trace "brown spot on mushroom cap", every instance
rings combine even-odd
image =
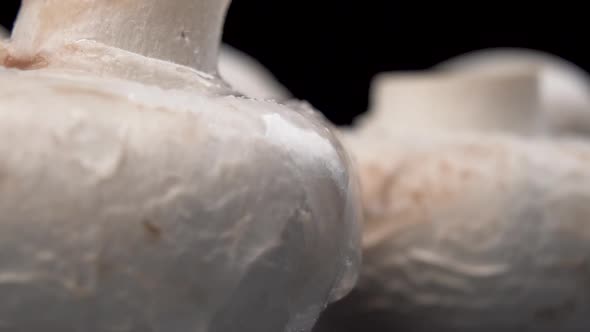
[[[163,233],[161,228],[151,221],[146,219],[142,223],[144,230],[151,240],[155,241],[159,241],[162,237],[162,233]]]
[[[411,193],[411,196],[414,202],[418,205],[420,205],[424,203],[426,198],[426,194],[424,191],[416,190]]]
[[[476,175],[472,170],[466,169],[464,169],[460,171],[460,176],[462,180],[467,181],[475,177]]]
[[[3,65],[8,68],[14,68],[22,70],[31,70],[40,69],[48,67],[49,63],[47,59],[43,56],[39,54],[29,57],[18,57],[8,54],[3,60]]]
[[[99,97],[107,99],[123,99],[119,96],[101,89],[94,89],[87,87],[62,84],[63,85],[55,85],[51,88],[56,92],[60,94],[68,96],[75,95],[86,95]]]

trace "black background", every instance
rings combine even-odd
[[[587,36],[588,28],[587,12],[581,5],[573,6],[563,2],[542,4],[538,1],[518,8],[512,3],[503,4],[499,2],[489,3],[476,1],[470,5],[448,2],[436,5],[431,2],[383,0],[350,1],[310,0],[234,0],[226,24],[225,41],[257,58],[277,76],[298,98],[308,100],[337,124],[346,124],[367,108],[369,83],[375,74],[384,71],[425,69],[451,57],[473,50],[491,47],[523,47],[541,50],[560,56],[577,64],[586,70],[590,70],[590,55],[586,46],[590,40]],[[2,0],[0,7],[1,24],[10,26],[16,14],[19,0]]]

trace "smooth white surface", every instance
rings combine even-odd
[[[590,135],[590,77],[588,73],[574,64],[566,60],[553,55],[538,51],[525,49],[500,48],[476,51],[462,55],[440,64],[437,68],[457,72],[470,72],[474,73],[505,72],[517,71],[524,67],[535,67],[539,74],[539,91],[540,107],[543,114],[541,130],[551,134],[582,135]]]
[[[371,93],[370,111],[361,117],[356,124],[368,132],[382,135],[401,132],[420,132],[426,135],[434,132],[445,131],[476,132],[516,132],[524,134],[530,134],[536,131],[539,103],[537,89],[539,82],[536,70],[525,67],[511,72],[493,73],[442,73],[429,71],[408,73],[398,72],[380,74],[373,82]]]
[[[494,49],[474,52],[444,62],[433,69],[419,72],[393,72],[379,74],[373,82],[370,101],[370,112],[361,117],[356,123],[371,131],[385,135],[389,132],[412,132],[421,131],[426,134],[441,130],[468,132],[508,133],[539,136],[588,136],[590,132],[590,76],[580,68],[560,58],[536,51],[516,49]]]

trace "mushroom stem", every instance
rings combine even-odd
[[[536,68],[524,68],[515,72],[486,74],[472,73],[461,74],[445,72],[430,73],[386,74],[379,76],[374,84],[371,111],[361,122],[361,126],[372,132],[379,131],[380,127],[385,132],[414,132],[418,131],[430,133],[441,131],[484,131],[489,132],[506,131],[522,134],[530,134],[533,130],[538,111],[538,74]]]
[[[13,32],[12,43],[13,52],[18,56],[31,58],[45,50],[61,46],[65,43],[83,40],[90,40],[145,56],[186,66],[211,74],[217,73],[217,57],[224,19],[230,0],[126,0],[116,1],[94,0],[24,0]]]

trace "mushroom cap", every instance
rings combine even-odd
[[[0,331],[250,331],[309,330],[327,303],[345,295],[354,283],[359,260],[359,210],[355,184],[346,155],[322,118],[310,110],[297,112],[286,106],[222,94],[204,94],[197,91],[157,87],[114,78],[56,70],[21,71],[0,68],[0,295]]]
[[[428,137],[407,134],[381,141],[373,137],[356,137],[354,132],[345,136],[345,144],[357,160],[360,173],[365,220],[363,243],[363,266],[358,286],[350,297],[332,307],[322,319],[317,331],[379,331],[452,332],[493,331],[519,332],[582,331],[587,327],[590,308],[590,145],[581,140],[532,139],[507,135],[443,134]]]
[[[373,108],[357,126],[343,131],[344,143],[357,162],[360,175],[365,223],[363,239],[363,266],[358,286],[351,296],[329,309],[316,330],[323,332],[337,331],[490,332],[573,332],[585,330],[590,312],[590,250],[590,144],[582,138],[566,137],[584,133],[588,84],[584,72],[560,60],[535,53],[507,50],[472,54],[439,66],[436,71],[414,74],[384,74],[377,79],[373,91]]]

